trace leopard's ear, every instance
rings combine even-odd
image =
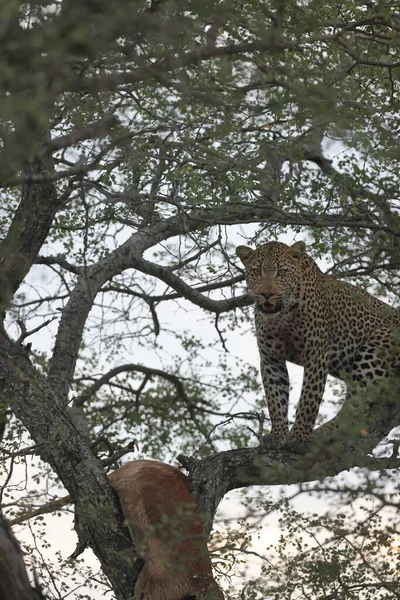
[[[298,241],[291,245],[289,249],[289,254],[296,260],[300,260],[306,250],[306,245],[304,241]]]
[[[236,254],[240,259],[245,266],[251,258],[255,252],[254,250],[249,247],[241,245],[236,248]]]

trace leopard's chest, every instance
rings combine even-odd
[[[274,318],[266,319],[256,314],[256,324],[257,340],[260,353],[266,357],[273,355],[278,358],[303,366],[305,362],[306,336],[305,328],[300,319],[294,319],[287,316]]]

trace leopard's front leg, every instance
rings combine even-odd
[[[272,426],[271,431],[264,437],[263,444],[267,447],[273,447],[278,448],[285,444],[288,433],[288,410],[289,388],[289,378],[285,360],[276,357],[268,354],[260,348],[261,364],[261,372],[268,410]]]
[[[326,341],[321,340],[319,344],[315,344],[308,349],[304,371],[302,389],[300,399],[297,407],[295,421],[287,439],[286,446],[291,450],[295,452],[304,452],[311,438],[318,414],[325,388],[328,372],[328,349]]]

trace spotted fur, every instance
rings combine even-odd
[[[400,312],[355,286],[336,280],[322,273],[315,261],[305,253],[306,247],[305,242],[297,242],[290,246],[277,242],[270,242],[256,250],[241,245],[235,250],[244,265],[248,287],[255,299],[255,324],[261,363],[261,372],[272,428],[266,443],[279,447],[285,445],[295,449],[303,449],[311,437],[322,399],[328,373],[335,377],[348,379],[359,386],[386,376],[398,356],[400,333]],[[304,367],[303,385],[294,424],[289,435],[288,415],[289,381],[286,360]]]

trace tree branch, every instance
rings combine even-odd
[[[48,383],[58,397],[67,403],[67,396],[72,380],[81,341],[86,321],[96,296],[106,281],[128,268],[132,267],[136,256],[140,256],[147,249],[170,236],[179,234],[182,230],[178,222],[159,222],[135,233],[123,244],[97,263],[89,266],[85,270],[78,278],[76,285],[66,306],[63,310],[53,354],[50,361]]]
[[[157,263],[153,263],[142,258],[136,258],[133,265],[136,269],[146,274],[151,275],[162,281],[171,287],[181,296],[191,301],[198,306],[213,313],[220,314],[236,308],[251,305],[255,300],[248,294],[244,294],[240,296],[222,300],[214,300],[204,295],[187,283],[180,277],[175,274],[170,267],[165,267]]]
[[[104,137],[114,126],[118,125],[119,121],[117,117],[113,114],[110,114],[97,121],[88,124],[65,135],[53,139],[44,143],[42,147],[37,150],[36,154],[37,158],[42,158],[50,155],[54,152],[68,147],[77,143],[85,140]]]
[[[254,42],[245,42],[234,44],[215,46],[207,45],[177,56],[172,54],[154,63],[146,64],[130,71],[113,73],[96,77],[83,77],[66,83],[66,90],[78,92],[91,92],[111,90],[123,85],[142,82],[161,77],[167,72],[175,71],[183,67],[194,66],[202,62],[225,56],[235,56],[263,51],[276,51],[293,50],[300,47],[304,43],[310,43],[320,41],[332,41],[336,39],[337,35],[323,34],[317,33],[305,39],[300,38],[296,40],[271,39],[267,38],[258,40]]]
[[[127,364],[116,367],[98,379],[94,384],[73,401],[73,405],[77,407],[83,406],[86,400],[98,391],[101,387],[109,382],[112,378],[121,373],[126,372],[137,372],[152,376],[160,377],[174,384],[179,395],[186,403],[188,401],[183,384],[179,377],[161,370],[136,364]]]
[[[398,467],[399,461],[397,457],[379,458],[371,455],[374,448],[400,421],[399,384],[398,379],[394,378],[389,385],[384,385],[380,388],[371,387],[367,392],[363,391],[362,405],[356,410],[352,399],[348,398],[335,418],[315,430],[311,446],[306,455],[297,455],[283,449],[277,450],[271,449],[265,450],[261,447],[232,450],[220,453],[201,461],[194,461],[183,456],[177,457],[182,465],[189,469],[193,495],[206,521],[207,533],[211,530],[214,516],[220,501],[229,490],[252,485],[286,485],[323,479],[334,476],[345,470],[355,467],[363,467],[373,470]]]
[[[28,184],[23,186],[21,201],[15,213],[6,236],[0,245],[0,310],[4,310],[26,275],[35,259],[46,238],[54,218],[60,207],[55,187],[52,183],[44,183],[40,185]],[[53,164],[51,159],[40,160],[36,159],[25,166],[25,174],[35,174],[53,171]]]

